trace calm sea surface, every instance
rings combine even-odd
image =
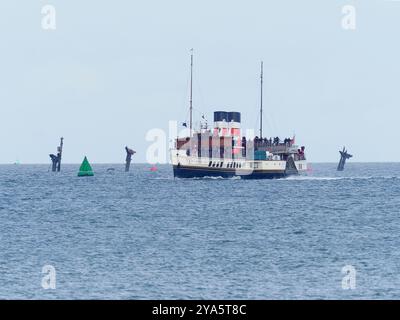
[[[157,172],[151,172],[148,165],[134,165],[130,174],[124,173],[122,165],[94,165],[95,177],[80,178],[76,176],[79,165],[64,165],[61,174],[50,173],[48,165],[0,165],[0,299],[197,299],[343,299],[356,298],[367,299],[400,298],[400,164],[364,164],[348,163],[345,172],[336,173],[336,164],[314,164],[307,176],[276,180],[204,179],[174,180],[170,166],[159,166]],[[42,267],[50,264],[56,269],[56,290],[42,289]],[[356,271],[356,289],[342,290],[342,267],[352,265]],[[115,168],[114,172],[107,172],[107,168]]]

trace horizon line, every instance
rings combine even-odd
[[[400,163],[400,161],[356,161],[358,162],[352,161],[354,162],[348,162],[347,164],[386,164]],[[51,163],[34,163],[36,162],[31,163],[27,162],[28,163],[0,163],[0,165],[51,165]],[[109,162],[91,162],[92,165],[125,165],[125,163],[123,162],[115,162],[117,163]],[[158,163],[136,162],[138,163],[133,162],[130,164],[135,165],[172,165],[172,163]],[[313,162],[308,162],[308,164],[336,164],[339,162],[335,161],[317,161]],[[64,165],[79,165],[82,163],[80,162],[65,162],[61,164]]]

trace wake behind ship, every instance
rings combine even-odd
[[[295,175],[307,170],[307,164],[304,146],[300,147],[295,144],[295,138],[287,138],[282,141],[279,137],[269,138],[264,137],[262,131],[262,118],[263,110],[262,99],[263,77],[263,66],[261,63],[261,94],[260,117],[260,135],[253,138],[242,137],[241,122],[241,114],[237,112],[218,111],[214,112],[214,125],[212,129],[208,128],[207,120],[200,124],[200,130],[193,130],[192,121],[192,77],[191,77],[189,137],[175,139],[175,146],[171,151],[171,155],[174,177],[183,178],[219,177],[227,178],[238,177],[245,179],[270,179],[283,178],[291,175]],[[193,53],[191,59],[191,71],[193,71]]]

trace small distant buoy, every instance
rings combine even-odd
[[[150,169],[151,172],[154,172],[158,170],[156,166],[152,166]]]
[[[88,161],[86,155],[80,167],[78,174],[79,177],[88,176],[93,176],[94,174],[91,166]]]

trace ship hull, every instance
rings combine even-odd
[[[277,179],[284,178],[288,176],[298,174],[296,173],[290,173],[283,171],[266,171],[262,170],[249,172],[237,170],[227,170],[217,169],[198,167],[173,166],[174,177],[179,178],[198,178],[215,177],[228,178],[239,177],[242,179]]]
[[[216,177],[228,178],[239,177],[243,179],[278,179],[299,174],[307,169],[307,165],[305,161],[299,161],[295,162],[291,156],[286,161],[280,160],[271,160],[265,161],[244,159],[220,158],[213,158],[189,156],[178,150],[174,150],[171,154],[171,159],[174,177],[181,178],[193,178]]]

